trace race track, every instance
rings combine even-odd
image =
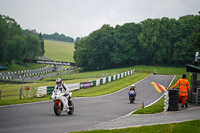
[[[71,100],[74,102],[75,107],[75,111],[73,115],[68,115],[64,113],[59,117],[54,114],[53,109],[53,102],[51,101],[31,104],[17,105],[12,106],[0,107],[0,133],[57,133],[61,133],[73,131],[85,130],[91,127],[100,123],[109,121],[118,118],[127,114],[137,109],[141,108],[142,101],[146,105],[147,105],[153,102],[163,94],[158,94],[150,83],[150,82],[154,81],[159,83],[165,86],[168,86],[173,78],[173,76],[159,75],[151,75],[139,82],[137,84],[136,82],[137,94],[136,100],[134,104],[130,104],[128,98],[128,88],[125,88],[115,93],[108,95],[96,97],[88,98],[75,98]]]

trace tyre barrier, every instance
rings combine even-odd
[[[168,111],[178,111],[179,109],[178,103],[179,99],[178,97],[179,95],[179,91],[176,89],[170,89],[172,90],[168,90],[169,98],[169,104]]]

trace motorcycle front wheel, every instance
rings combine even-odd
[[[60,116],[62,111],[62,103],[60,108],[59,109],[59,104],[58,103],[54,103],[54,111],[57,116]]]

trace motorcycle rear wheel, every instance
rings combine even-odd
[[[136,96],[129,96],[130,103],[134,103],[135,97]]]

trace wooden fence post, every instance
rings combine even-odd
[[[22,92],[22,86],[20,89],[20,95],[19,99],[21,100]]]

